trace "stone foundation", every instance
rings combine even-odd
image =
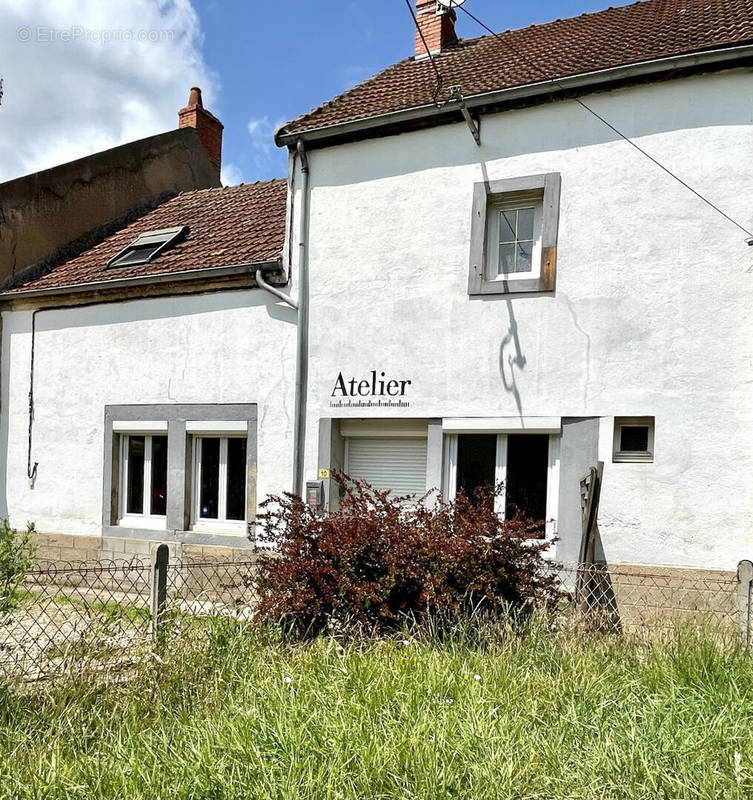
[[[36,561],[57,564],[72,562],[111,561],[118,562],[127,561],[134,558],[144,561],[149,561],[162,542],[147,540],[62,534],[36,533],[35,537],[37,548]],[[254,547],[249,544],[237,547],[188,544],[172,541],[165,541],[169,548],[171,561],[181,561],[186,563],[223,562],[237,562],[253,561],[255,557]]]

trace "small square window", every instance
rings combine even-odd
[[[614,425],[613,456],[613,462],[652,462],[654,458],[654,417],[616,417]]]

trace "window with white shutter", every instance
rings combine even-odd
[[[412,495],[423,496],[426,492],[427,452],[427,438],[400,437],[360,437],[354,436],[346,438],[346,473],[353,479],[364,480],[378,490],[390,490],[397,496]]]

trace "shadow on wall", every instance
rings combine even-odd
[[[517,320],[515,316],[511,299],[505,299],[509,320],[508,330],[501,342],[499,350],[499,369],[505,391],[512,395],[515,401],[519,416],[522,421],[523,413],[522,401],[516,377],[516,372],[524,370],[528,361],[522,351],[518,330]]]

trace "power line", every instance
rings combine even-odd
[[[430,62],[437,78],[437,85],[435,93],[435,100],[441,90],[443,83],[443,79],[428,45],[427,41],[419,23],[412,4],[412,0],[405,0],[407,6],[413,20],[414,24],[423,44]]]
[[[574,100],[583,108],[658,167],[698,198],[744,233],[749,239],[753,239],[753,233],[690,185],[650,154],[579,98],[575,96]],[[540,73],[541,69],[532,60],[512,46],[506,39],[495,32],[462,5],[458,8],[512,52],[517,57],[525,61],[535,70]],[[562,90],[567,91],[566,87],[556,79],[552,78],[543,81],[552,83]]]

